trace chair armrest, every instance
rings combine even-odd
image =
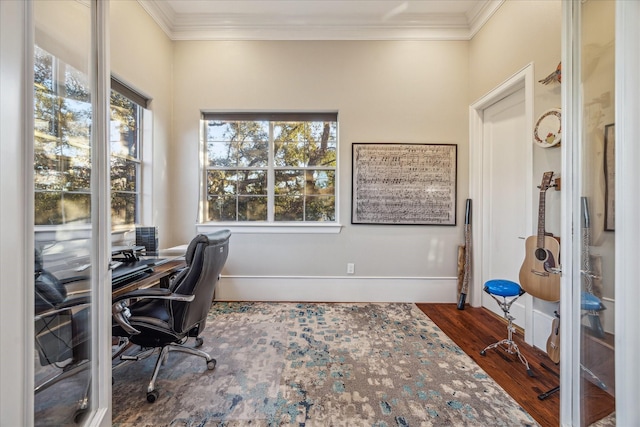
[[[132,316],[128,307],[130,298],[135,300],[148,299],[165,300],[191,302],[195,299],[195,295],[188,295],[172,293],[169,289],[163,288],[151,288],[147,289],[141,289],[132,291],[114,298],[112,305],[112,314],[115,321],[128,333],[135,335],[141,333],[131,325],[128,320]]]
[[[90,297],[85,295],[79,297],[69,298],[54,306],[46,309],[35,314],[35,320],[39,320],[46,317],[66,312],[73,309],[81,309],[90,307],[91,303]]]

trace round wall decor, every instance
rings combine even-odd
[[[537,121],[534,128],[534,142],[539,146],[543,148],[548,148],[559,144],[561,140],[561,113],[560,109],[550,109],[542,114]]]

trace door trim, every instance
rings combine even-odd
[[[483,110],[524,87],[525,121],[525,134],[532,135],[533,131],[534,69],[533,63],[529,63],[524,67],[492,90],[470,105],[469,110],[469,157],[470,161],[469,182],[469,197],[473,200],[475,212],[483,212],[483,203],[482,198],[484,165],[483,160],[484,138],[483,134],[484,118]],[[533,144],[529,143],[525,151],[527,156],[524,160],[526,181],[525,197],[526,203],[525,209],[526,215],[525,221],[528,229],[533,230],[532,197]],[[472,261],[471,292],[470,304],[475,307],[481,306],[482,277],[483,256],[481,251],[474,251]],[[476,215],[472,220],[472,239],[475,247],[482,247],[484,238],[479,219]],[[531,325],[533,321],[531,299],[526,299],[525,312],[525,325]],[[525,328],[525,342],[531,344],[533,339],[531,328]]]

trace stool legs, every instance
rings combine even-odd
[[[528,362],[513,339],[513,334],[517,331],[513,323],[514,317],[510,315],[510,307],[516,299],[524,293],[518,284],[509,281],[501,280],[488,281],[484,289],[498,304],[504,313],[504,317],[508,322],[507,328],[508,334],[507,338],[485,347],[480,353],[484,357],[488,350],[500,347],[509,354],[517,356],[521,363],[525,365],[527,374],[532,377],[534,376],[533,372],[530,367]],[[503,299],[498,299],[497,294]]]
[[[517,331],[513,323],[514,318],[506,312],[505,316],[508,321],[507,329],[508,331],[508,338],[497,342],[490,345],[484,348],[480,353],[483,356],[485,356],[487,351],[488,350],[500,347],[506,352],[511,355],[516,354],[520,362],[524,364],[526,368],[527,374],[532,377],[534,376],[533,371],[531,370],[527,360],[524,355],[522,355],[517,344],[513,341],[513,334]]]

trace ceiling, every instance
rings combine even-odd
[[[137,0],[141,5],[172,40],[470,40],[505,0],[339,0]]]

